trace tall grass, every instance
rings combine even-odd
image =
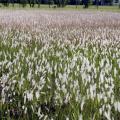
[[[92,120],[120,120],[120,50],[120,46],[119,42],[120,38],[120,15],[116,13],[101,13],[81,12],[83,13],[75,12],[47,12],[29,11],[28,13],[25,11],[16,11],[12,12],[4,11],[0,14],[0,63],[0,119],[2,120],[6,119],[33,120],[43,119],[60,120]]]

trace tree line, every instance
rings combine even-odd
[[[48,4],[50,8],[52,4],[53,6],[54,4],[54,8],[57,7],[65,7],[67,5],[76,5],[77,8],[77,5],[84,5],[84,8],[88,8],[89,4],[98,5],[96,6],[101,5],[112,5],[113,1],[114,0],[0,0],[0,4],[1,3],[5,6],[7,7],[7,5],[8,7],[11,2],[14,8],[14,4],[18,3],[20,5],[23,7],[25,7],[28,3],[30,7],[34,7],[36,3],[37,4],[39,8],[41,4]],[[119,1],[120,1],[120,0],[117,0]]]

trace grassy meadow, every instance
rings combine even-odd
[[[118,5],[110,6],[98,6],[98,10],[96,5],[89,5],[89,8],[87,9],[82,8],[85,6],[81,5],[77,5],[77,8],[76,5],[68,5],[62,8],[56,8],[58,7],[54,8],[55,5],[50,5],[50,7],[49,9],[49,5],[45,4],[40,4],[40,5],[39,9],[37,4],[34,4],[36,5],[32,8],[30,8],[29,4],[26,4],[26,5],[23,9],[22,5],[18,4],[14,4],[14,6],[13,8],[13,4],[9,4],[9,6],[7,7],[3,6],[5,5],[0,4],[0,9],[4,9],[15,10],[24,10],[22,9],[28,10],[32,10],[30,9],[34,10],[38,9],[36,10],[50,10],[51,11],[52,10],[57,11],[61,10],[59,11],[64,10],[62,11],[66,10],[70,11],[68,10],[77,11],[100,11],[115,12],[120,12],[120,9]]]
[[[17,10],[11,11],[7,9],[1,9],[0,12],[0,120],[119,120],[120,118],[120,13],[108,12],[77,11],[67,10],[58,11],[36,10]]]

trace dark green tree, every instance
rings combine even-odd
[[[27,0],[20,0],[20,4],[23,8],[26,7],[27,3]]]
[[[34,7],[36,2],[36,0],[28,0],[28,2],[30,6],[30,7]]]
[[[68,0],[54,0],[54,2],[57,6],[58,7],[65,7],[68,2]]]
[[[83,0],[84,8],[88,8],[89,4],[89,0]]]
[[[119,1],[119,10],[120,8],[120,0]]]
[[[48,1],[49,7],[50,9],[50,6],[54,4],[54,1],[52,0],[50,0]]]
[[[38,5],[38,8],[40,8],[41,0],[38,0],[36,1]]]
[[[98,10],[99,4],[99,0],[96,0],[96,5]]]
[[[78,0],[76,0],[76,7],[77,9],[78,1]]]
[[[1,0],[1,3],[6,7],[10,6],[9,5],[9,0]]]

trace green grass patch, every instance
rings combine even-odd
[[[50,5],[45,5],[41,4],[39,9],[37,4],[34,4],[36,5],[32,8],[31,9],[28,3],[23,9],[22,5],[18,4],[15,4],[13,8],[13,5],[11,4],[10,3],[8,7],[5,7],[1,4],[0,6],[2,7],[0,9],[4,9],[17,10],[24,10],[22,9],[29,10],[37,10],[35,9],[40,10],[54,10],[54,11],[58,10],[56,11],[61,10],[73,10],[77,11],[75,10],[80,11],[100,11],[115,12],[120,12],[120,10],[118,6],[99,6],[97,10],[97,6],[90,5],[88,9],[84,9],[84,6],[82,5],[77,5],[77,9],[75,5],[68,5],[62,8],[56,8],[58,7],[54,8],[54,5],[51,5],[50,9],[49,6]]]

